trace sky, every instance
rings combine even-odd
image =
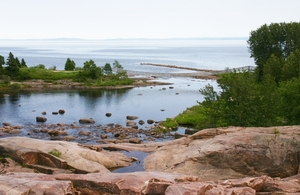
[[[300,0],[185,0],[73,0],[0,0],[1,9],[0,14],[0,39],[36,39],[59,38],[105,39],[130,38],[148,38],[153,39],[160,38],[190,38],[213,37],[249,37],[250,32],[260,27],[261,25],[279,22],[299,22],[300,18],[299,10],[300,4]]]

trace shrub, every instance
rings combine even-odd
[[[58,157],[59,157],[63,154],[61,152],[55,149],[52,150],[48,153],[52,155]]]

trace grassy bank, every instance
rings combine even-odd
[[[2,75],[0,79],[0,89],[10,89],[27,88],[31,88],[32,86],[28,84],[31,80],[33,84],[34,82],[39,80],[52,85],[63,85],[66,83],[70,84],[70,82],[75,83],[79,83],[80,86],[105,87],[110,86],[117,86],[130,85],[134,83],[134,79],[128,78],[125,73],[119,74],[113,74],[105,75],[103,74],[98,77],[94,79],[87,76],[83,76],[80,70],[78,71],[63,71],[52,70],[41,68],[20,68],[17,76],[12,79],[6,75]]]

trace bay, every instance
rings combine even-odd
[[[152,74],[165,73],[157,79],[160,81],[173,83],[174,89],[170,89],[166,86],[142,87],[130,89],[109,90],[65,91],[16,91],[0,92],[0,122],[9,122],[13,124],[35,124],[35,117],[45,110],[47,114],[47,123],[75,123],[81,118],[94,118],[98,124],[116,123],[125,124],[127,115],[137,115],[143,120],[151,119],[159,121],[174,116],[203,100],[198,90],[208,84],[218,87],[216,81],[178,77],[174,78],[168,77],[168,73],[180,73],[191,72],[187,70],[149,66],[140,64],[147,62],[151,63],[166,64],[206,69],[223,70],[227,68],[235,68],[254,64],[248,52],[246,39],[168,39],[166,40],[0,40],[0,54],[6,58],[10,52],[20,59],[24,58],[28,66],[43,64],[48,68],[56,66],[58,70],[63,70],[67,58],[74,60],[77,66],[82,67],[84,62],[92,58],[99,67],[118,60],[126,70]],[[59,109],[65,109],[66,113],[62,115],[50,115]],[[112,116],[107,118],[105,112],[111,112]],[[168,90],[162,90],[163,87]]]

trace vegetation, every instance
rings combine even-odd
[[[55,149],[52,150],[48,153],[59,158],[60,156],[61,158],[62,153],[59,151]]]
[[[97,66],[95,62],[91,60],[84,62],[83,68],[77,67],[74,61],[69,58],[66,60],[65,67],[65,71],[56,71],[56,66],[46,69],[45,65],[41,64],[34,66],[28,68],[28,66],[23,58],[21,61],[10,52],[6,64],[4,57],[0,55],[0,88],[16,88],[17,84],[14,84],[14,86],[10,85],[10,81],[24,81],[34,79],[40,79],[45,81],[54,83],[58,80],[71,80],[75,82],[80,82],[84,85],[93,86],[107,86],[128,85],[134,83],[133,79],[128,78],[126,71],[124,70],[122,66],[118,61],[114,60],[114,67],[117,71],[114,73],[112,68],[110,64],[106,63],[103,69],[101,67]],[[18,84],[18,88],[21,86]]]
[[[219,75],[218,84],[221,90],[218,93],[210,84],[199,91],[204,97],[204,101],[180,114],[173,119],[173,123],[183,126],[187,126],[200,129],[213,127],[234,126],[267,126],[290,125],[299,125],[300,111],[300,37],[298,32],[300,31],[300,23],[281,23],[277,24],[264,25],[256,30],[251,32],[248,42],[249,46],[249,50],[257,65],[255,72],[246,71],[242,72],[234,71]],[[172,122],[170,120],[166,120],[167,124]],[[276,135],[280,134],[275,130]]]
[[[67,58],[67,61],[66,61],[64,70],[69,71],[74,71],[76,66],[75,62],[69,58]]]

